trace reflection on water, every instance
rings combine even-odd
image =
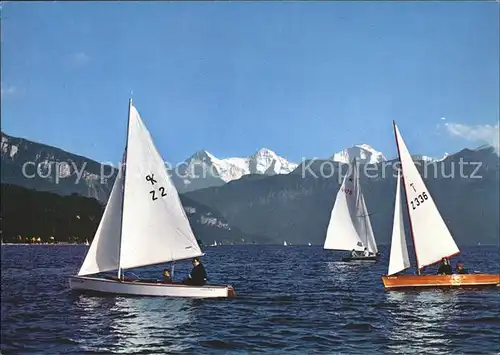
[[[442,335],[457,312],[457,295],[455,290],[426,290],[422,291],[403,292],[395,291],[386,292],[386,297],[390,319],[392,325],[387,335],[391,341],[392,345],[388,347],[396,353],[405,353],[417,351],[423,351],[428,354],[446,351],[447,347],[451,342],[450,338]]]
[[[88,296],[81,294],[74,304],[82,310],[80,317],[82,323],[87,325],[99,324],[99,329],[86,327],[86,335],[83,342],[80,335],[80,343],[84,351],[112,351],[116,353],[134,353],[139,351],[158,352],[162,353],[183,352],[191,345],[189,341],[190,337],[185,330],[186,326],[193,322],[193,301],[182,299],[172,299],[161,297],[104,297]],[[115,345],[109,348],[110,343]]]
[[[333,282],[337,285],[343,285],[346,281],[348,279],[347,274],[353,266],[347,264],[343,262],[333,262],[331,261],[326,263],[327,269],[326,277],[327,281]]]

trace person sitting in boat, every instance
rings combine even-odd
[[[164,269],[163,272],[163,278],[162,282],[165,283],[171,283],[172,281],[170,273],[168,269]]]
[[[358,256],[358,254],[355,250],[354,248],[351,252],[350,256],[353,258],[359,257]]]
[[[464,268],[462,263],[458,263],[456,267],[456,272],[459,274],[468,274],[468,271]]]
[[[192,262],[194,267],[193,268],[191,272],[186,279],[184,279],[183,283],[189,285],[203,286],[206,282],[207,278],[207,275],[204,267],[197,257],[195,257]]]
[[[453,272],[452,268],[447,258],[443,258],[439,268],[437,272],[438,275],[451,275]]]
[[[368,251],[367,247],[365,247],[363,253],[364,256],[366,257],[370,256],[370,252]]]

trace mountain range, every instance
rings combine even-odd
[[[59,192],[66,187],[72,190],[67,193],[74,192],[75,187],[66,185],[74,185],[74,179],[78,180],[76,189],[79,194],[96,198],[102,201],[106,200],[108,191],[111,187],[108,182],[110,176],[114,182],[111,173],[116,170],[88,158],[70,153],[57,148],[25,139],[10,136],[2,132],[1,137],[1,156],[4,167],[2,174],[2,181],[15,183],[18,175],[18,166],[29,162],[25,169],[27,175],[33,175],[36,171],[36,176],[32,178],[27,187],[41,190],[52,191],[54,183],[61,186],[56,187]],[[221,186],[231,181],[237,180],[246,175],[286,175],[294,171],[300,164],[289,161],[267,148],[262,148],[249,157],[240,157],[218,158],[207,151],[199,151],[172,168],[172,179],[179,193],[183,193],[210,187]],[[327,159],[334,162],[347,164],[355,159],[362,164],[374,164],[387,161],[383,154],[366,144],[359,144],[335,153]],[[439,159],[425,156],[415,155],[416,158],[431,162],[440,161],[445,158]]]
[[[205,151],[198,152],[186,160],[172,177],[179,191],[190,200],[205,206],[245,237],[250,236],[256,241],[282,244],[284,240],[296,244],[314,243],[319,244],[323,242],[332,206],[348,162],[356,158],[361,167],[371,167],[371,176],[363,176],[362,183],[368,210],[373,212],[371,218],[375,235],[379,243],[389,243],[396,183],[392,164],[396,161],[386,159],[383,154],[363,143],[334,154],[326,159],[313,159],[296,164],[290,162],[267,149],[262,149],[249,157],[220,159]],[[458,244],[499,243],[499,157],[492,147],[486,146],[475,150],[465,149],[453,154],[446,154],[439,159],[415,155],[420,171],[427,174],[425,181]],[[65,195],[74,193],[106,202],[116,174],[107,166],[104,176],[98,162],[53,147],[2,134],[1,158],[2,164],[2,182]],[[33,175],[36,164],[41,164],[40,173],[28,178],[22,171],[25,162],[35,162],[26,171]],[[460,162],[464,163],[462,176],[449,177],[452,168],[458,171]],[[482,178],[469,178],[473,172]],[[203,169],[211,171],[203,176]]]

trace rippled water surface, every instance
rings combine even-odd
[[[352,265],[339,262],[342,254],[324,251],[320,246],[237,246],[207,247],[203,261],[212,282],[229,283],[235,287],[237,298],[230,300],[191,300],[145,297],[99,296],[74,293],[68,288],[68,276],[77,272],[88,246],[18,246],[2,245],[1,312],[2,354],[42,353],[46,354],[77,353],[211,354],[252,353],[302,354],[325,353],[367,354],[378,353],[453,353],[494,354],[500,352],[500,288],[473,290],[384,291],[380,277],[387,270],[387,256],[376,265]],[[471,271],[498,273],[500,261],[499,248],[482,246],[463,249],[459,260],[464,261]],[[188,262],[176,265],[176,278],[184,277],[191,266]],[[161,267],[133,272],[152,277],[160,276]],[[389,252],[383,247],[383,255]]]

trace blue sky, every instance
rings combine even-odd
[[[7,3],[2,7],[2,131],[51,145],[101,161],[119,161],[124,147],[128,99],[132,89],[134,101],[165,160],[173,162],[181,161],[200,149],[206,149],[218,157],[247,156],[264,146],[297,163],[303,157],[324,157],[355,144],[366,143],[392,158],[396,151],[391,122],[395,119],[411,153],[436,156],[489,142],[498,134],[499,104],[499,3],[389,2],[303,2],[241,3],[205,2],[97,3],[73,2]]]

